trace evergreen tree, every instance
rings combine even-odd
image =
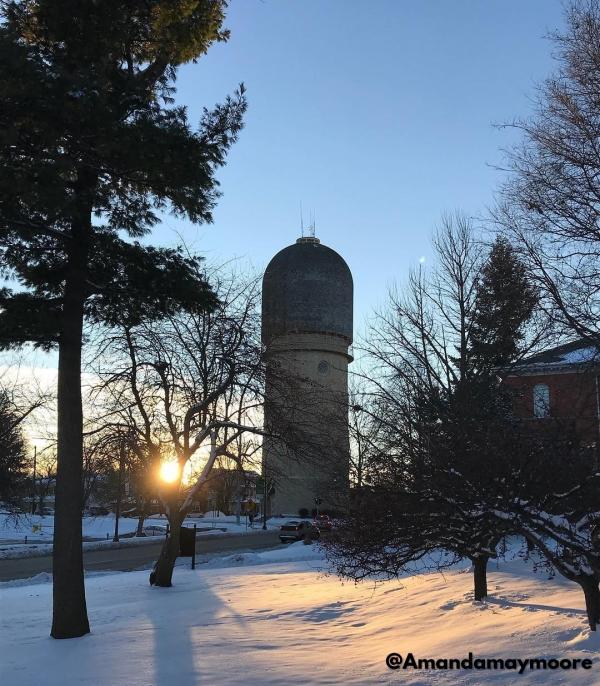
[[[506,238],[497,237],[492,247],[486,262],[483,266],[476,289],[475,306],[471,328],[470,345],[470,360],[475,372],[483,373],[490,372],[493,368],[503,366],[516,360],[520,352],[525,333],[525,326],[530,319],[538,302],[537,294],[527,276],[526,268]]]
[[[3,275],[16,290],[0,289],[0,345],[5,348],[31,342],[45,348],[58,347],[58,462],[53,562],[54,594],[52,636],[65,639],[89,632],[85,599],[81,543],[82,410],[80,373],[83,322],[136,324],[141,318],[158,317],[180,308],[197,311],[213,307],[215,298],[200,271],[199,260],[176,250],[153,247],[138,241],[160,221],[160,211],[169,211],[195,222],[208,222],[219,191],[214,174],[240,130],[246,105],[243,88],[211,111],[205,111],[197,131],[190,126],[186,109],[172,103],[177,66],[202,56],[213,43],[228,39],[222,27],[227,0],[17,0],[0,4],[0,86],[3,96],[0,114],[0,254]]]
[[[21,424],[20,416],[14,409],[6,392],[0,390],[0,500],[9,501],[14,496],[15,492],[22,483],[25,476],[26,449]]]

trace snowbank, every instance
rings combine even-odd
[[[324,563],[324,558],[322,550],[318,544],[306,545],[302,542],[297,542],[287,546],[260,553],[249,552],[243,553],[238,553],[223,557],[218,557],[210,559],[206,564],[207,567],[214,568],[230,567],[290,562],[318,560]]]
[[[42,572],[35,575],[35,576],[23,579],[15,579],[4,582],[0,582],[0,590],[14,587],[33,586],[41,584],[50,584],[52,581],[52,573],[46,572]],[[84,572],[86,580],[93,577],[112,575],[122,573],[117,571],[86,571]]]
[[[91,686],[122,683],[129,686],[217,684],[222,685],[367,684],[400,683],[412,686],[464,684],[468,686],[557,683],[581,685],[600,684],[599,639],[587,630],[580,591],[575,585],[535,574],[521,561],[490,566],[490,601],[476,604],[471,597],[472,576],[459,569],[441,574],[414,575],[397,582],[351,584],[323,574],[324,562],[320,558],[281,562],[282,556],[320,555],[317,547],[299,544],[255,555],[261,563],[227,568],[202,567],[192,572],[187,566],[176,569],[173,589],[150,588],[146,572],[115,573],[87,579],[87,601],[93,633],[80,639],[54,642],[48,638],[52,595],[50,583],[0,589],[2,612],[0,616],[0,684],[26,686]],[[423,658],[465,658],[469,652],[485,658],[585,658],[594,660],[592,670],[560,671],[476,671],[389,670],[384,660],[391,652]]]

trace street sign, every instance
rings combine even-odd
[[[185,557],[193,557],[195,553],[196,534],[195,529],[181,526],[180,531],[180,556]]]

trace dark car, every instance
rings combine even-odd
[[[311,521],[289,521],[281,526],[279,537],[282,543],[304,540],[318,540],[320,537],[320,532],[318,527]]]

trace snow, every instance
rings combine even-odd
[[[0,560],[44,556],[52,554],[53,516],[43,516],[19,515],[19,519],[0,513],[0,541],[7,541],[0,545]],[[83,549],[87,551],[105,549],[122,548],[155,543],[163,538],[163,534],[147,535],[142,538],[129,537],[121,538],[117,544],[112,541],[114,530],[114,514],[109,516],[87,517],[82,518],[82,528],[84,537],[98,539],[94,541],[84,541]],[[198,538],[219,538],[240,535],[260,535],[264,533],[260,525],[249,526],[242,517],[240,525],[236,524],[236,517],[223,515],[222,518],[189,518],[184,521],[184,526],[192,528],[195,523],[198,528]],[[138,519],[121,518],[119,522],[120,535],[136,532]],[[145,527],[156,525],[163,528],[167,522],[165,515],[155,515],[145,520]],[[280,529],[281,521],[274,518],[266,522],[269,531]],[[23,543],[26,536],[29,543]]]
[[[241,684],[367,684],[400,683],[416,686],[462,683],[471,686],[491,682],[499,686],[514,684],[600,684],[599,638],[587,631],[581,592],[574,584],[536,574],[521,560],[491,565],[489,581],[491,596],[487,603],[472,602],[472,576],[461,567],[442,574],[417,574],[395,582],[351,584],[325,574],[326,564],[317,546],[299,543],[258,554],[233,555],[191,571],[187,565],[176,569],[173,589],[150,588],[146,572],[113,573],[87,578],[87,601],[93,634],[77,639],[56,642],[48,637],[52,595],[50,582],[0,588],[2,612],[0,619],[0,684],[27,686],[92,686],[108,684],[148,685]],[[468,671],[389,670],[384,660],[391,651],[406,656],[410,650],[418,658],[466,658],[471,650],[476,656],[499,658],[593,658],[593,669],[554,672],[527,670],[520,676],[513,670],[488,672]]]
[[[207,562],[207,566],[213,568],[267,564],[278,562],[291,562],[315,560],[322,561],[322,552],[318,545],[306,545],[302,542],[297,542],[285,547],[280,547],[271,551],[260,553],[247,552],[245,553],[238,553],[220,558],[213,558]]]
[[[5,559],[19,559],[52,555],[53,543],[41,543],[39,544],[24,544],[4,545],[0,546],[0,560]],[[147,536],[142,538],[122,538],[116,543],[111,540],[103,540],[91,542],[83,542],[83,550],[88,551],[134,547],[154,544],[163,539],[163,536]]]
[[[29,543],[33,541],[40,543],[52,541],[54,526],[54,516],[47,516],[24,514],[19,514],[17,519],[14,515],[0,513],[0,541],[23,543],[26,536]],[[228,534],[235,534],[256,533],[262,529],[256,522],[253,528],[248,525],[242,516],[239,526],[236,522],[236,517],[222,515],[221,517],[187,518],[184,522],[184,526],[192,527],[195,523],[199,529],[212,528],[210,532],[201,532],[206,534],[221,535],[225,528]],[[112,539],[114,533],[115,519],[114,514],[105,516],[83,517],[82,522],[83,537],[91,539]],[[119,534],[124,535],[134,533],[137,529],[138,518],[119,518]],[[158,525],[164,527],[167,523],[167,517],[159,515],[154,515],[145,520],[144,526]],[[269,529],[279,528],[280,524],[278,520],[273,519],[267,523]]]
[[[577,349],[567,353],[561,356],[561,362],[569,364],[575,364],[594,361],[598,357],[599,353],[597,348],[593,346]]]
[[[52,541],[54,525],[54,517],[50,515],[45,516],[39,515],[19,514],[17,519],[10,515],[0,515],[0,539],[7,540],[22,541],[26,535],[29,540]],[[115,519],[113,514],[106,516],[82,517],[82,523],[83,536],[90,538],[106,538],[107,534],[111,539],[114,533]],[[125,534],[135,532],[137,528],[137,518],[119,518],[119,534]],[[147,525],[156,522],[150,519],[145,521]],[[157,519],[156,524],[163,524],[165,522]]]
[[[594,346],[586,346],[569,351],[561,354],[555,350],[548,351],[549,356],[539,355],[534,355],[533,358],[525,358],[522,362],[525,366],[529,366],[536,368],[551,367],[557,365],[569,365],[567,364],[580,365],[600,361],[600,349]],[[535,359],[540,357],[543,359]]]

